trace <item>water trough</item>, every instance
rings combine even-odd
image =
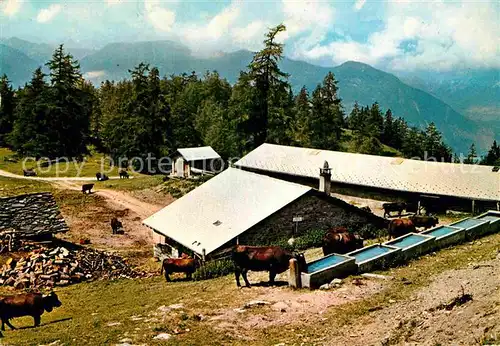
[[[466,233],[465,229],[449,226],[440,226],[421,232],[421,234],[427,235],[435,237],[435,247],[438,249],[444,248],[453,245],[458,244],[466,240]]]
[[[347,256],[354,257],[358,272],[368,272],[373,270],[378,269],[389,267],[398,256],[398,253],[402,250],[396,247],[385,245],[379,244],[375,244],[354,251],[347,254]]]
[[[311,262],[307,264],[307,272],[301,272],[301,286],[313,289],[318,287],[326,283],[328,283],[335,278],[339,278],[347,276],[356,272],[355,258],[349,256],[336,254],[331,254],[327,256]]]
[[[476,219],[483,221],[488,221],[489,223],[489,228],[488,233],[493,233],[500,232],[500,212],[498,211],[489,211],[476,217]]]
[[[414,258],[431,251],[435,248],[435,237],[429,235],[413,233],[410,233],[405,235],[389,241],[384,243],[384,245],[395,247],[401,249],[400,255],[398,259],[402,261],[407,260]]]
[[[474,239],[480,237],[489,233],[491,228],[489,220],[484,220],[469,218],[467,218],[451,224],[448,226],[459,228],[464,228],[466,233],[466,239]]]

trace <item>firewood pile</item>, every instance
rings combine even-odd
[[[63,247],[58,247],[53,249],[45,248],[41,248],[31,251],[28,255],[17,260],[10,258],[3,266],[0,271],[0,284],[6,286],[12,286],[17,289],[64,286],[84,281],[89,281],[103,279],[134,278],[145,277],[145,273],[138,272],[130,268],[127,264],[125,260],[118,256],[91,249],[69,250]]]

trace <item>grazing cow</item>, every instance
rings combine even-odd
[[[185,256],[178,258],[167,258],[163,260],[162,265],[160,272],[160,276],[165,270],[165,278],[167,282],[171,282],[169,274],[177,272],[185,273],[188,280],[192,280],[192,275],[195,271],[198,266],[198,264],[196,260],[184,254]]]
[[[82,185],[82,193],[86,193],[90,194],[92,189],[94,186],[94,184],[86,184]]]
[[[235,268],[235,273],[236,283],[238,287],[241,287],[239,276],[242,276],[247,287],[251,286],[247,278],[247,274],[248,270],[257,271],[269,271],[269,283],[274,284],[275,275],[285,272],[289,267],[289,261],[293,258],[297,259],[300,268],[304,269],[306,265],[305,259],[302,254],[294,254],[277,246],[264,246],[262,247],[254,246],[236,245],[232,251],[232,258]]]
[[[390,222],[388,230],[389,235],[389,239],[396,238],[412,232],[416,232],[416,230],[415,226],[411,220],[407,218],[398,218],[400,219],[395,219]]]
[[[439,222],[438,218],[437,217],[427,216],[420,216],[414,215],[416,216],[412,216],[409,218],[417,229],[419,227],[423,227],[426,229],[436,226]]]
[[[100,181],[102,177],[102,174],[100,173],[96,173],[96,177],[97,181]]]
[[[350,252],[363,247],[363,239],[359,235],[348,232],[346,228],[342,227],[338,227],[340,228],[333,229],[327,232],[323,238],[322,243],[322,247],[324,256],[334,253],[343,254]]]
[[[129,175],[127,171],[123,170],[120,170],[119,175],[121,180],[122,179],[129,179]]]
[[[403,211],[406,207],[406,203],[402,202],[398,202],[394,203],[385,203],[382,205],[384,209],[384,218],[387,216],[391,217],[390,213],[393,212],[398,212],[398,216],[400,217]]]
[[[24,170],[23,168],[23,175],[28,177],[35,176],[37,175],[35,171],[32,169]]]
[[[6,324],[12,329],[16,328],[11,324],[9,320],[16,317],[29,316],[33,317],[34,321],[34,326],[36,327],[40,325],[41,316],[45,311],[50,312],[56,307],[60,307],[62,304],[55,293],[53,291],[48,295],[44,295],[37,293],[28,293],[5,297],[0,298],[0,318],[2,322],[1,330],[5,330],[4,324]]]
[[[112,234],[122,234],[124,233],[123,228],[123,226],[121,222],[116,218],[112,218],[111,223],[112,230]]]
[[[109,178],[106,174],[102,174],[101,181],[105,181],[109,180]]]

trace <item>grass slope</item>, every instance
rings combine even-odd
[[[29,345],[48,344],[57,340],[64,344],[75,345],[101,345],[114,344],[125,338],[130,338],[135,343],[146,343],[150,345],[248,345],[248,341],[227,333],[214,333],[210,323],[197,317],[200,313],[205,316],[214,315],[215,311],[222,308],[232,309],[241,307],[244,303],[252,299],[252,290],[236,289],[232,275],[208,281],[167,283],[160,277],[137,280],[106,281],[80,284],[57,290],[64,306],[42,317],[42,327],[30,328],[33,319],[27,318],[16,319],[14,325],[24,328],[16,331],[5,331],[4,345]],[[473,243],[468,243],[425,256],[407,265],[379,273],[393,276],[395,279],[388,282],[383,290],[363,300],[344,304],[328,309],[323,316],[328,319],[328,323],[316,323],[314,319],[298,320],[285,326],[252,330],[252,345],[271,345],[279,343],[299,344],[305,340],[323,340],[340,328],[354,322],[357,318],[389,305],[389,300],[405,300],[418,290],[428,285],[434,276],[451,269],[464,268],[471,263],[495,258],[500,240],[500,234],[495,234]],[[174,336],[168,341],[153,340],[154,335],[164,332],[172,334],[175,329],[182,330],[190,329],[186,333]],[[173,310],[157,320],[158,307],[181,303],[185,306],[178,310]],[[301,290],[293,293],[299,297]],[[258,308],[252,313],[259,313]]]

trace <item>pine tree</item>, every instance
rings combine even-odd
[[[474,143],[472,143],[469,149],[469,152],[467,156],[464,161],[465,164],[476,164],[477,154],[476,148]]]
[[[500,165],[500,145],[498,145],[496,141],[495,139],[490,149],[485,157],[482,162],[483,165],[488,165],[495,166]]]
[[[309,98],[308,92],[305,86],[303,86],[300,91],[298,95],[295,97],[294,104],[295,123],[294,130],[294,142],[298,145],[304,147],[310,147],[311,143],[310,142],[311,136],[309,127],[309,123],[311,115],[311,104]]]
[[[394,121],[393,117],[392,112],[389,108],[385,115],[382,138],[381,139],[383,143],[390,146],[395,147],[394,138]]]
[[[33,74],[31,81],[19,92],[19,100],[15,112],[15,120],[13,125],[13,129],[8,138],[9,143],[15,151],[23,155],[38,158],[45,156],[54,151],[53,150],[51,139],[55,137],[54,130],[51,125],[51,106],[49,102],[50,92],[48,86],[44,80],[45,76],[40,68],[37,68]]]
[[[268,32],[264,41],[264,48],[255,54],[249,66],[249,76],[256,91],[256,96],[253,100],[255,103],[255,112],[252,112],[251,117],[246,123],[246,131],[252,138],[254,148],[266,141],[270,115],[280,117],[281,112],[272,112],[275,114],[270,114],[270,108],[272,107],[273,97],[280,94],[282,90],[287,90],[291,89],[286,79],[288,75],[279,69],[278,62],[283,58],[283,44],[275,42],[278,34],[285,31],[286,27],[282,24],[272,29]],[[272,123],[277,123],[278,121],[271,120]]]
[[[50,124],[52,128],[50,140],[53,148],[47,155],[54,156],[80,157],[85,152],[89,133],[91,111],[86,103],[88,96],[82,89],[83,80],[79,70],[79,66],[78,62],[74,60],[72,56],[64,53],[63,45],[60,45],[55,51],[51,60],[46,64],[50,69],[51,91],[50,103],[51,105]]]
[[[0,145],[5,146],[7,142],[7,136],[12,130],[14,119],[14,113],[16,101],[15,100],[15,95],[10,82],[5,74],[0,78]]]
[[[349,129],[354,130],[358,130],[358,131],[362,128],[363,124],[363,122],[361,110],[357,101],[356,101],[351,112],[348,117],[348,121],[347,119]]]

